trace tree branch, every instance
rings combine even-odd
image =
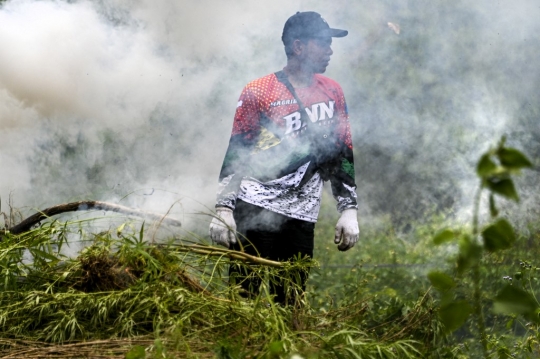
[[[95,210],[101,210],[122,213],[127,215],[150,219],[174,226],[181,226],[180,221],[174,219],[168,218],[163,215],[154,213],[147,212],[123,206],[105,202],[95,201],[81,201],[57,205],[38,212],[22,221],[18,224],[6,229],[13,234],[19,234],[29,231],[31,227],[43,220],[59,214],[76,211]]]

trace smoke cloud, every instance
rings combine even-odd
[[[341,83],[348,101],[355,146],[358,190],[364,216],[390,215],[410,219],[432,209],[466,208],[473,184],[473,167],[478,155],[503,134],[509,134],[510,145],[527,150],[532,157],[539,155],[540,131],[537,125],[539,106],[536,100],[540,76],[536,64],[540,8],[534,0],[521,0],[510,3],[425,1],[372,2],[364,1],[276,1],[263,4],[245,0],[230,3],[219,1],[181,2],[137,0],[57,1],[8,0],[0,3],[0,193],[3,203],[12,192],[16,206],[30,209],[78,199],[107,200],[163,213],[172,207],[176,216],[211,209],[217,188],[217,178],[227,145],[237,99],[246,82],[278,70],[286,64],[280,37],[285,20],[297,11],[318,10],[333,27],[349,29],[349,37],[333,41],[334,53],[327,75]],[[521,181],[525,189],[536,181],[532,174]],[[389,21],[400,26],[399,35],[387,25]]]

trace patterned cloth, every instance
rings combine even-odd
[[[248,83],[243,90],[238,102],[228,149],[222,166],[216,206],[226,206],[234,210],[237,198],[252,204],[289,217],[316,223],[320,207],[323,180],[330,180],[333,194],[338,203],[337,208],[339,212],[349,208],[357,208],[351,133],[345,99],[341,88],[337,82],[318,74],[314,75],[311,86],[295,90],[309,117],[303,119],[296,99],[278,79],[274,73]]]

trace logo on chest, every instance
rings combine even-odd
[[[305,109],[310,121],[314,123],[319,121],[323,121],[333,119],[334,115],[335,101],[329,101],[327,105],[325,102],[318,103],[311,105],[311,108],[307,107]],[[300,130],[308,124],[302,122],[301,117],[301,113],[297,111],[283,117],[285,121],[286,126],[286,130],[285,135],[288,135],[296,131]]]

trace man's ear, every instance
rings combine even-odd
[[[295,40],[294,40],[291,47],[294,54],[297,56],[301,55],[304,51],[305,49],[305,45],[301,40],[297,39]]]

